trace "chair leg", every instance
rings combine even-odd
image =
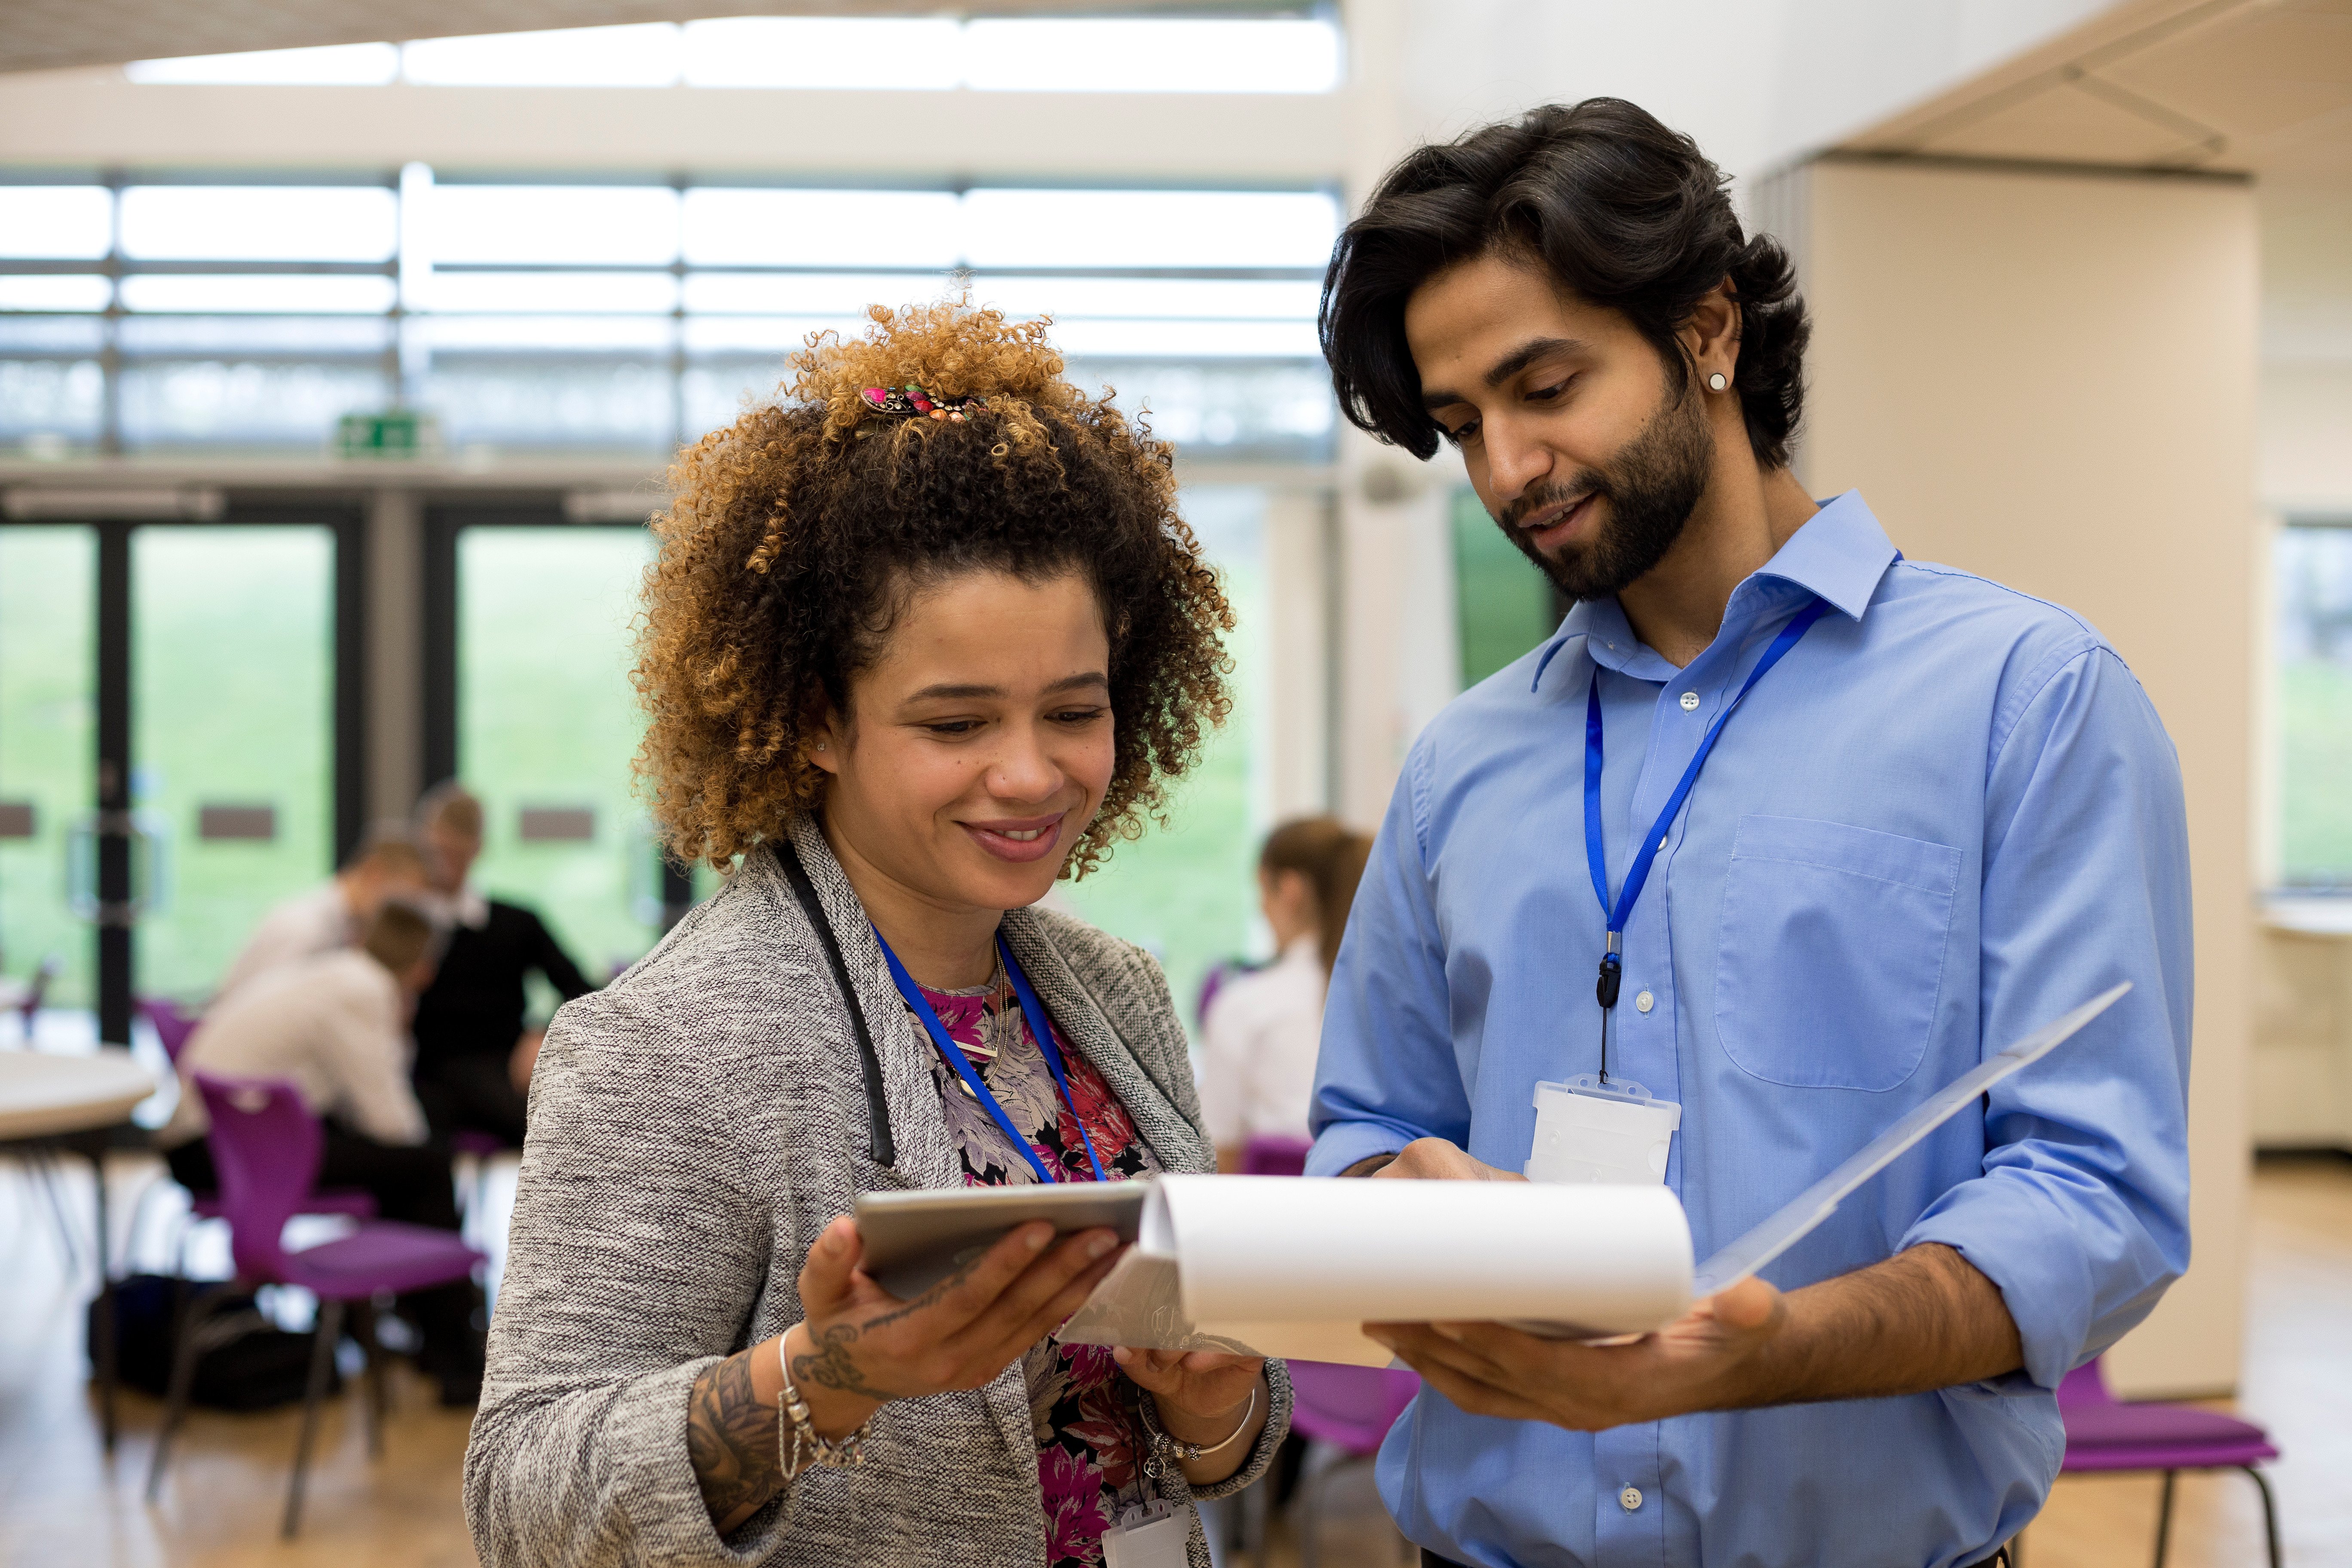
[[[377,1331],[378,1311],[373,1300],[354,1304],[354,1328],[365,1357],[367,1431],[369,1458],[380,1460],[383,1455],[383,1429],[387,1402],[383,1354]]]
[[[307,1470],[313,1444],[320,1406],[341,1333],[344,1307],[341,1301],[321,1301],[315,1328],[314,1348],[306,1391],[304,1415],[292,1469],[280,1537],[292,1540],[298,1532]]]
[[[2263,1509],[2269,1568],[2283,1568],[2283,1557],[2274,1496],[2264,1477],[2252,1466],[2244,1466],[2243,1470],[2255,1483],[2260,1492]]]
[[[235,1281],[215,1282],[203,1289],[176,1313],[173,1362],[164,1415],[152,1453],[144,1497],[151,1505],[158,1500],[170,1447],[185,1414],[203,1328]]]
[[[1317,1568],[1318,1561],[1318,1530],[1320,1508],[1320,1493],[1328,1479],[1329,1466],[1321,1473],[1313,1473],[1303,1465],[1294,1510],[1298,1519],[1298,1551],[1301,1568]]]
[[[2164,1568],[2168,1552],[2169,1532],[2174,1505],[2177,1470],[2168,1468],[2164,1471],[2156,1547],[2154,1568]]]

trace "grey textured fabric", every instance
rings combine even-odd
[[[530,1123],[481,1404],[465,1461],[466,1510],[477,1549],[488,1568],[545,1564],[971,1565],[1042,1563],[1045,1548],[1034,1439],[1018,1362],[983,1390],[887,1404],[877,1415],[863,1468],[811,1471],[724,1541],[705,1510],[686,1448],[688,1390],[704,1368],[798,1321],[797,1278],[807,1244],[862,1191],[953,1187],[962,1179],[929,1068],[929,1047],[896,993],[856,896],[814,823],[801,821],[792,837],[838,939],[879,1055],[898,1149],[894,1170],[870,1161],[866,1110],[849,1019],[816,941],[774,857],[763,849],[613,986],[564,1005],[551,1025],[532,1082]],[[1213,1170],[1181,1027],[1157,963],[1139,951],[1072,919],[1033,909],[1007,915],[1004,935],[1068,1041],[1101,1072],[1168,1171]],[[1265,1469],[1290,1422],[1289,1380],[1272,1362],[1273,1416],[1244,1466],[1208,1496],[1236,1491]],[[1207,1568],[1205,1543],[1194,1529],[1191,1561]]]

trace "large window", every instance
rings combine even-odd
[[[1234,659],[1234,710],[1225,727],[1215,733],[1199,767],[1172,791],[1166,826],[1152,826],[1138,842],[1119,844],[1103,869],[1075,884],[1061,884],[1059,896],[1083,918],[1151,952],[1165,969],[1178,1013],[1192,1026],[1201,984],[1213,965],[1249,954],[1258,915],[1255,870],[1260,840],[1270,825],[1260,728],[1266,722],[1264,644],[1267,600],[1263,538],[1265,495],[1255,488],[1202,486],[1183,492],[1182,512],[1220,572],[1238,625],[1227,646]]]
[[[1328,457],[1334,414],[1313,331],[1318,283],[1339,219],[1328,192],[1009,188],[873,190],[656,182],[457,184],[415,165],[369,180],[0,183],[0,442],[40,454],[229,447],[325,450],[341,416],[409,407],[427,413],[454,454],[487,460],[501,449],[659,452],[734,417],[747,399],[773,395],[791,353],[814,331],[858,331],[865,306],[919,303],[961,292],[1021,318],[1048,315],[1081,383],[1111,384],[1194,458],[1315,461]]]
[[[125,69],[138,82],[384,86],[402,81],[431,86],[660,87],[1087,92],[1324,92],[1339,85],[1340,33],[1333,21],[1310,15],[1138,17],[741,16],[340,46],[140,61]],[[1307,12],[1313,7],[1275,5],[1265,10]]]
[[[50,1005],[87,1009],[96,995],[89,928],[72,912],[68,869],[68,837],[89,816],[96,791],[95,534],[84,526],[0,526],[0,983],[28,985],[45,964],[52,967],[47,998]]]
[[[630,682],[631,626],[654,540],[642,527],[471,526],[457,535],[457,756],[461,776],[484,800],[485,847],[474,878],[488,894],[535,908],[583,970],[594,980],[640,956],[660,934],[664,914],[659,858],[630,773],[645,721]]]
[[[2276,558],[2280,729],[2280,875],[2288,886],[2352,890],[2352,519],[2288,526],[2280,536]]]

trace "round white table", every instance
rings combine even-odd
[[[0,1050],[0,1153],[43,1159],[61,1151],[79,1154],[91,1163],[95,1198],[95,1236],[100,1299],[94,1353],[101,1393],[102,1428],[106,1450],[112,1452],[116,1433],[115,1397],[116,1378],[114,1285],[108,1244],[109,1226],[104,1158],[117,1133],[128,1125],[131,1110],[155,1091],[156,1080],[122,1048],[102,1047],[88,1054],[68,1055],[21,1049]]]
[[[113,1127],[126,1121],[131,1109],[156,1091],[153,1077],[121,1047],[102,1047],[89,1054],[68,1055],[31,1050],[0,1050],[0,1142]]]

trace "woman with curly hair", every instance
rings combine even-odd
[[[485,1563],[1102,1563],[1208,1562],[1188,1500],[1235,1491],[1265,1469],[1287,1428],[1288,1387],[1279,1363],[1058,1344],[1048,1336],[1110,1268],[1116,1238],[1028,1225],[913,1300],[896,1300],[865,1271],[851,1208],[860,1191],[1120,1178],[1213,1168],[1180,1026],[1159,967],[1139,950],[1035,904],[1060,875],[1082,876],[1154,813],[1230,705],[1220,639],[1233,616],[1176,507],[1168,448],[1068,383],[1041,326],[944,304],[874,317],[863,341],[820,340],[798,356],[789,401],[755,409],[683,455],[646,586],[636,681],[652,718],[638,765],[672,852],[732,871],[724,887],[616,984],[559,1012],[541,1053],[484,1397],[466,1461],[468,1521]]]

